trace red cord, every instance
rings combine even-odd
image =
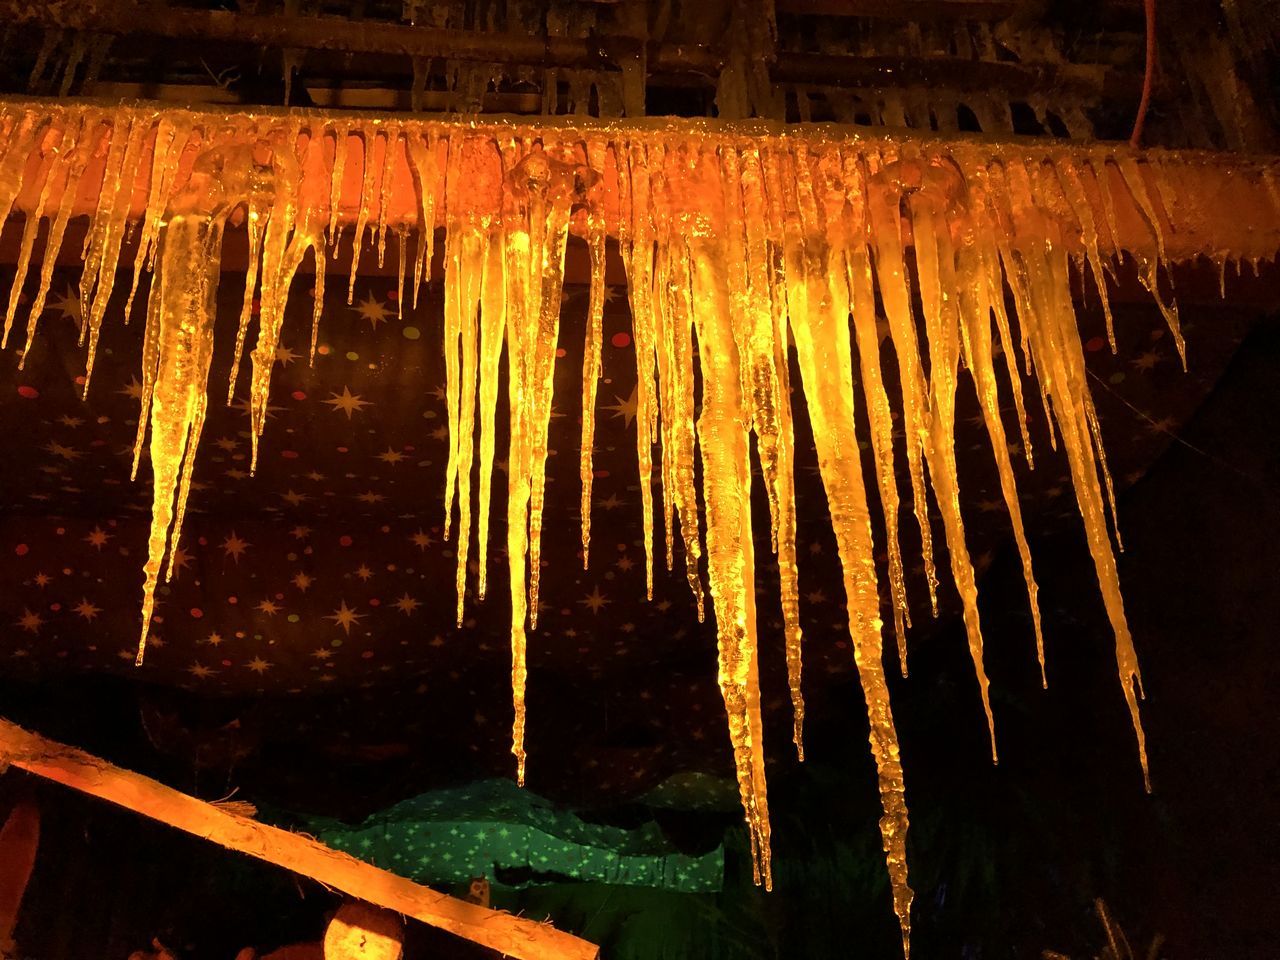
[[[1130,145],[1135,148],[1140,147],[1146,115],[1149,107],[1157,58],[1156,27],[1156,0],[1144,0],[1146,28],[1145,67],[1142,94],[1130,140]]]

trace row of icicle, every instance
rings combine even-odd
[[[1033,462],[1018,354],[1036,384],[1053,443],[1065,452],[1115,641],[1117,663],[1146,778],[1138,666],[1121,599],[1107,516],[1115,507],[1071,298],[1069,264],[1093,276],[1112,332],[1105,273],[1130,252],[1183,350],[1176,307],[1162,293],[1159,269],[1168,266],[1152,182],[1163,200],[1178,189],[1177,170],[1102,151],[1025,159],[1015,148],[959,142],[923,148],[826,136],[739,136],[681,129],[548,129],[290,115],[211,118],[176,110],[9,104],[0,115],[0,221],[35,181],[40,195],[28,209],[3,334],[15,323],[41,219],[48,231],[23,356],[28,354],[77,195],[97,196],[85,240],[81,293],[88,353],[85,392],[124,241],[137,240],[125,322],[144,272],[151,270],[142,361],[143,391],[134,472],[149,428],[154,494],[138,655],[141,664],[159,578],[179,539],[206,407],[222,234],[228,221],[246,225],[250,255],[228,395],[231,400],[256,296],[261,304],[249,386],[254,463],[265,424],[270,379],[291,281],[309,253],[315,266],[312,355],[322,317],[324,262],[353,218],[356,251],[373,238],[381,265],[388,229],[399,233],[399,282],[415,303],[433,259],[433,226],[445,224],[444,340],[449,434],[444,516],[451,531],[456,499],[457,613],[461,624],[472,532],[472,479],[479,428],[477,596],[485,596],[500,355],[506,345],[509,389],[508,539],[515,753],[523,782],[527,628],[536,626],[547,447],[565,248],[571,230],[585,236],[592,265],[582,391],[582,554],[589,563],[594,412],[600,365],[606,233],[615,237],[627,277],[637,366],[636,437],[649,595],[653,594],[655,513],[662,516],[668,570],[678,535],[699,616],[704,616],[703,557],[719,639],[719,676],[758,882],[771,885],[770,841],[759,690],[750,450],[754,433],[770,507],[770,549],[777,555],[796,748],[804,757],[791,384],[806,402],[843,572],[852,648],[866,700],[883,810],[881,834],[906,953],[912,892],[907,883],[905,790],[885,674],[874,543],[882,535],[900,669],[906,676],[908,606],[898,534],[899,504],[894,422],[875,322],[879,296],[896,359],[902,441],[930,602],[937,606],[928,488],[933,490],[996,758],[973,565],[967,551],[954,452],[955,404],[962,366],[974,382],[1025,576],[1042,676],[1045,662],[1035,579],[1020,512],[995,359],[1000,354],[1028,466]],[[503,173],[500,205],[483,211],[461,201],[469,185],[461,147],[470,138],[498,153]],[[1109,164],[1152,229],[1143,250],[1120,249]],[[874,487],[883,509],[885,530],[873,534],[854,411],[865,404]],[[402,223],[389,218],[395,171],[407,171],[417,209]],[[360,163],[359,206],[342,206],[346,165]],[[319,202],[306,202],[302,184],[316,174],[328,178]],[[102,182],[80,181],[106,140]],[[653,444],[661,443],[659,505],[653,503]],[[129,218],[138,182],[146,185],[144,214]]]

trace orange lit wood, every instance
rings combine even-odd
[[[521,960],[593,960],[599,955],[597,946],[544,924],[475,905],[440,893],[329,848],[315,840],[232,813],[78,750],[46,739],[0,719],[0,768],[7,764],[125,808],[224,847],[288,869],[367,902],[392,910]]]
[[[833,125],[783,125],[767,121],[729,122],[654,118],[631,121],[601,121],[579,118],[485,116],[469,122],[424,120],[402,114],[345,114],[339,111],[285,111],[271,108],[231,111],[215,107],[179,108],[169,103],[138,106],[143,114],[185,116],[196,125],[179,164],[177,182],[185,181],[197,154],[208,147],[205,135],[255,117],[264,130],[281,128],[286,117],[298,120],[300,144],[314,133],[324,141],[300,173],[299,202],[328,211],[331,168],[339,143],[347,155],[338,202],[338,223],[355,223],[360,211],[366,131],[431,130],[438,136],[437,159],[443,171],[448,141],[455,138],[462,157],[446,198],[443,177],[434,185],[437,228],[445,225],[445,214],[488,216],[502,209],[504,167],[493,138],[550,137],[583,156],[579,138],[589,136],[656,142],[672,137],[735,137],[761,146],[796,138],[815,137],[866,145],[911,145],[945,152],[952,144],[988,145],[993,155],[1008,155],[1033,168],[1057,159],[1092,160],[1105,177],[1113,203],[1117,247],[1128,252],[1150,247],[1151,228],[1111,157],[1142,157],[1144,169],[1154,163],[1176,174],[1176,191],[1158,195],[1151,186],[1169,261],[1178,262],[1227,250],[1244,259],[1270,258],[1277,228],[1267,220],[1280,202],[1280,159],[1198,151],[1129,151],[1126,145],[1031,138],[952,137],[915,131]],[[4,105],[16,109],[27,103],[48,113],[51,121],[28,159],[13,210],[27,215],[39,205],[44,166],[67,120],[85,108],[85,103],[9,100]],[[391,158],[386,223],[416,230],[418,201],[403,141],[397,141]],[[102,105],[101,141],[86,167],[70,212],[74,218],[91,216],[97,206],[107,154],[110,107]],[[604,163],[601,213],[609,235],[616,236],[622,218],[617,187],[617,168],[611,148]],[[370,135],[371,191],[366,209],[372,223],[380,216],[386,138],[380,133]],[[131,195],[130,220],[143,216],[150,178],[153,133],[148,137]],[[61,202],[62,183],[54,180],[43,208],[45,216]],[[585,214],[577,215],[570,229],[585,234]],[[1079,236],[1069,230],[1065,242],[1079,250]],[[1241,210],[1262,210],[1258,218],[1241,218]],[[1091,186],[1088,199],[1096,206],[1102,202]],[[338,137],[334,131],[345,124],[350,133]]]

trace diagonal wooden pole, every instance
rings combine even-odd
[[[598,947],[548,925],[455,899],[332,849],[314,840],[223,809],[180,792],[144,776],[113,765],[76,748],[58,744],[0,718],[0,771],[9,765],[115,804],[234,851],[249,855],[316,880],[366,902],[392,910],[521,960],[598,960]]]

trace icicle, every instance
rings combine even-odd
[[[508,468],[508,557],[511,587],[514,721],[513,744],[519,783],[524,779],[524,687],[527,674],[525,659],[525,617],[536,628],[542,512],[552,380],[558,337],[563,260],[573,193],[573,170],[538,149],[528,150],[507,175],[507,188],[516,212],[515,221],[505,227],[511,449]]]
[[[581,496],[580,501],[581,537],[584,570],[588,568],[591,530],[591,505],[596,398],[601,372],[602,322],[604,301],[605,259],[605,224],[600,197],[592,196],[587,212],[589,253],[591,266],[587,326],[584,344],[580,457]],[[587,145],[589,167],[598,174],[604,170],[607,146],[604,140],[591,139]]]
[[[301,177],[310,153],[316,146],[316,138],[308,136],[302,160],[296,154],[301,122],[295,119],[272,142],[271,166],[274,179],[274,200],[262,243],[261,291],[257,342],[252,352],[252,379],[250,393],[251,437],[251,473],[256,471],[259,443],[266,424],[270,383],[290,288],[294,277],[308,249],[317,250],[323,245],[321,214],[310,205],[303,209],[298,220]]]
[[[1011,522],[1027,588],[1042,684],[1047,689],[1044,644],[1038,598],[1038,591],[1023,523],[1012,464],[1000,411],[999,390],[995,375],[991,326],[991,274],[999,265],[985,261],[991,247],[979,239],[978,235],[988,221],[982,210],[986,202],[981,185],[984,181],[979,177],[971,182],[971,201],[976,211],[964,224],[957,260],[960,317],[964,334],[965,363],[973,379],[985,425],[989,435],[1003,497]]]
[[[479,568],[477,594],[482,601],[487,593],[487,559],[489,539],[490,499],[495,450],[496,412],[499,381],[499,362],[506,333],[506,282],[501,234],[491,232],[485,236],[484,273],[481,287],[480,322],[481,351],[480,362],[480,451],[477,559]]]
[[[366,124],[361,131],[359,142],[362,167],[362,181],[359,205],[354,231],[347,304],[352,305],[354,298],[354,289],[360,257],[364,247],[364,240],[370,214],[375,176],[375,150],[379,132],[377,121]]]
[[[139,421],[139,448],[150,419],[150,450],[153,473],[153,506],[143,591],[142,620],[136,664],[142,663],[154,607],[154,593],[165,557],[178,547],[181,528],[181,515],[190,486],[193,466],[207,405],[206,386],[213,349],[213,332],[222,229],[221,217],[195,212],[171,214],[165,229],[149,305],[143,373],[147,388]],[[177,519],[174,512],[175,492],[178,498]]]
[[[867,202],[878,283],[897,359],[902,395],[904,428],[915,515],[920,529],[924,570],[932,609],[937,614],[937,581],[932,552],[932,537],[924,479],[924,451],[929,441],[927,400],[908,288],[901,236],[900,186],[893,182],[893,171],[889,169],[875,173],[868,182]]]
[[[165,114],[159,119],[152,151],[149,186],[142,226],[134,262],[133,276],[124,312],[125,324],[129,322],[134,301],[143,269],[153,269],[156,255],[156,244],[181,157],[191,133],[190,117],[180,114],[175,117]]]
[[[1085,252],[1103,307],[1108,341],[1113,355],[1117,349],[1114,328],[1114,322],[1110,306],[1106,280],[1103,271],[1103,262],[1099,247],[1098,235],[1092,205],[1087,196],[1075,164],[1069,157],[1061,157],[1053,164],[1066,194],[1080,223]]]
[[[954,445],[956,376],[959,360],[959,319],[956,298],[955,258],[952,247],[948,211],[955,207],[955,219],[965,219],[963,186],[953,168],[925,164],[922,168],[902,168],[903,183],[918,176],[914,191],[905,198],[911,214],[919,286],[929,350],[930,412],[930,440],[926,452],[932,485],[943,520],[953,578],[961,597],[966,633],[989,730],[993,763],[997,761],[995,730],[983,657],[983,643],[977,600],[976,578],[967,547],[959,500],[959,489]]]
[[[909,956],[910,910],[913,894],[908,882],[906,848],[908,817],[903,776],[885,676],[872,537],[859,449],[854,431],[853,377],[847,317],[847,300],[842,308],[810,293],[810,285],[821,287],[821,275],[831,268],[822,263],[829,249],[808,249],[798,223],[785,234],[790,329],[794,340],[827,502],[842,568],[851,643],[868,711],[870,744],[877,769],[880,796],[884,814],[879,822],[895,910],[901,926],[904,956]],[[781,185],[794,185],[789,177]]]
[[[637,368],[636,406],[635,417],[639,488],[642,510],[646,576],[646,597],[651,600],[653,595],[653,539],[652,448],[656,419],[654,381],[656,360],[652,302],[653,282],[653,249],[654,243],[652,206],[660,197],[665,181],[662,171],[664,152],[660,142],[648,145],[653,155],[651,164],[644,144],[635,142],[629,144],[629,160],[627,166],[632,209],[631,237],[627,273],[632,313],[632,336]],[[658,178],[657,183],[651,183],[650,166]]]
[[[669,195],[662,192],[650,197],[659,201],[651,206],[657,234],[649,233],[648,208],[636,205],[629,190],[631,175],[620,171],[620,208],[623,212],[620,243],[630,276],[636,232],[656,240],[651,298],[648,302],[654,321],[656,356],[660,383],[664,512],[669,538],[668,559],[672,561],[675,526],[679,526],[684,547],[686,578],[695,602],[699,623],[705,620],[705,600],[699,567],[703,552],[698,520],[697,496],[694,484],[695,456],[693,349],[694,310],[688,254],[681,245],[673,252],[664,249],[662,238],[680,235],[678,225],[672,225]],[[623,170],[630,170],[630,149],[621,155]],[[644,230],[638,229],[637,220],[644,217]]]
[[[786,331],[774,313],[770,292],[764,176],[758,151],[727,148],[722,153],[728,209],[726,213],[727,262],[733,324],[743,365],[744,390],[765,481],[770,508],[772,546],[777,554],[789,687],[793,711],[793,739],[799,760],[804,760],[803,731],[805,710],[802,689],[802,633],[799,621],[799,588],[795,541],[796,527],[793,462],[794,455],[787,362]]]
[[[345,169],[350,146],[350,130],[345,123],[326,128],[325,135],[331,130],[334,136],[335,148],[330,178],[328,241],[333,250],[332,257],[337,259],[340,234],[339,220],[341,213],[341,201],[345,179]],[[358,246],[353,252],[354,257],[358,252]]]
[[[67,171],[60,202],[47,233],[38,289],[28,316],[26,343],[23,350],[23,360],[30,354],[39,320],[43,313],[53,274],[73,208],[80,180],[97,146],[96,133],[102,116],[96,112],[86,112],[82,118],[66,166]]]
[[[101,326],[114,285],[118,258],[144,138],[151,128],[151,119],[136,116],[122,107],[112,115],[111,136],[98,203],[87,235],[85,262],[80,281],[80,297],[84,312],[84,324],[81,330],[81,343],[87,338],[88,343],[83,394],[87,397],[93,370]]]
[[[706,509],[709,580],[715,608],[719,654],[719,682],[727,713],[740,796],[749,828],[755,880],[771,890],[770,830],[763,751],[755,603],[755,580],[750,511],[749,442],[740,368],[723,269],[725,250],[716,235],[719,222],[701,213],[685,215],[682,226],[689,248],[692,297],[698,306],[695,315],[703,389],[702,406],[697,425]],[[670,237],[667,251],[680,242],[678,232]]]
[[[386,237],[390,204],[394,183],[394,162],[400,139],[400,126],[392,122],[386,129],[383,140],[385,145],[379,183],[378,217],[376,230],[377,234],[378,268],[383,268],[385,260]]]
[[[413,286],[413,306],[417,306],[419,292],[424,276],[429,281],[434,249],[436,191],[439,179],[439,172],[436,158],[435,135],[430,133],[425,144],[421,136],[410,133],[406,135],[409,164],[418,201],[418,245],[414,263]]]
[[[446,476],[446,486],[456,487],[459,517],[456,551],[457,622],[461,626],[463,619],[466,577],[471,528],[471,476],[475,445],[475,405],[477,382],[477,316],[486,262],[486,236],[476,223],[455,223],[450,226],[446,251],[448,262],[445,286],[445,346],[448,374],[447,390],[450,408],[450,458]],[[445,536],[451,522],[452,490],[446,490]]]
[[[889,579],[901,675],[908,675],[906,635],[910,622],[898,529],[900,503],[894,458],[892,413],[884,385],[880,361],[880,337],[877,327],[870,257],[866,245],[865,179],[858,155],[851,150],[843,157],[842,170],[849,209],[843,226],[847,233],[836,241],[845,251],[847,278],[852,310],[852,323],[858,348],[862,386],[871,433],[871,441],[876,467],[876,479],[885,521]]]
[[[246,227],[248,250],[242,306],[237,331],[232,363],[230,368],[227,396],[227,405],[232,406],[246,338],[255,303],[261,254],[262,237],[270,212],[272,199],[268,184],[262,184],[260,188],[252,192],[247,203]]]
[[[1129,190],[1139,210],[1143,215],[1151,231],[1156,251],[1156,259],[1153,263],[1148,256],[1139,256],[1140,280],[1154,298],[1169,327],[1185,371],[1186,367],[1186,348],[1179,321],[1177,304],[1172,300],[1166,303],[1159,288],[1158,267],[1162,265],[1171,277],[1161,221],[1155,210],[1137,160],[1129,156],[1119,155],[1115,158],[1122,179]]]
[[[21,296],[40,223],[46,212],[51,188],[57,178],[55,174],[70,166],[65,155],[72,149],[68,138],[72,136],[72,125],[68,124],[52,135],[55,141],[49,147],[47,158],[42,157],[35,176],[40,188],[36,204],[26,217],[4,322],[3,334],[0,338],[0,347],[7,346],[9,335]],[[52,253],[56,259],[56,250]]]

